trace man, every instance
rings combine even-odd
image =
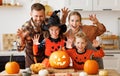
[[[37,62],[42,62],[45,57],[44,52],[43,50],[42,52],[42,50],[37,53],[38,54],[34,56],[32,49],[33,49],[32,46],[33,48],[33,43],[32,38],[35,37],[33,36],[37,34],[40,35],[39,42],[40,42],[44,39],[43,34],[45,31],[44,24],[45,26],[45,8],[42,4],[38,3],[36,3],[31,6],[31,10],[30,15],[31,15],[31,19],[24,24],[19,30],[18,28],[17,34],[19,38],[20,36],[20,45],[18,46],[18,50],[20,51],[25,50],[26,55],[25,60],[26,68],[29,68],[31,64],[33,64]],[[68,16],[66,14],[68,13],[68,9],[64,8],[63,7],[62,12],[63,14],[64,12],[63,17],[64,17]],[[66,21],[61,21],[64,22]]]

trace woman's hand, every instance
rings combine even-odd
[[[40,35],[37,34],[32,38],[33,42],[34,45],[39,45],[40,44],[39,41]]]
[[[98,18],[97,20],[96,15],[89,15],[89,19],[94,23],[92,24],[96,24],[99,23]]]
[[[71,11],[67,8],[65,7],[61,9],[62,13],[61,23],[64,24],[66,23],[66,19],[68,15],[68,13]]]

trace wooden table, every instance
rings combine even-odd
[[[60,69],[62,70],[56,70],[56,73],[47,75],[50,76],[64,76],[62,75],[67,76],[70,74],[72,74],[72,76],[79,76],[79,73],[83,71],[73,72],[73,69],[69,69],[68,71],[68,69],[64,70]],[[108,72],[108,76],[120,76],[120,75],[116,70],[110,69],[106,69]],[[24,71],[22,70],[21,69],[19,74],[10,74],[12,75],[8,74],[4,71],[0,73],[0,76],[22,76],[22,74],[20,74]],[[30,75],[33,76],[40,76],[37,74],[32,74],[34,75]],[[87,75],[90,76],[100,76],[98,74],[96,75]],[[102,70],[101,68],[100,70]],[[66,72],[68,73],[65,73]]]

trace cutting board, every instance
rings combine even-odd
[[[74,70],[72,69],[51,69],[54,70],[55,73],[47,75],[50,76],[71,76],[69,75],[71,72],[72,76],[79,76],[79,73],[83,71],[82,69],[82,71],[74,72]],[[108,76],[120,76],[120,75],[116,70],[112,69],[106,69],[108,72]],[[4,71],[0,73],[0,76],[22,76],[22,74],[21,73],[25,70],[20,70],[20,73],[18,74],[6,74],[6,72]],[[34,75],[30,75],[33,76],[40,76],[37,74],[32,74]],[[100,76],[98,74],[96,75],[87,75],[90,76]],[[102,70],[101,68],[100,70]]]
[[[0,73],[0,76],[22,76],[22,73],[21,72],[17,74],[7,74],[6,71],[4,71]]]
[[[16,41],[17,37],[18,36],[14,33],[10,33],[6,34],[3,34],[2,37],[3,43],[2,41],[3,45],[3,50],[11,50],[13,47],[13,42]]]
[[[48,71],[52,73],[69,73],[74,72],[74,69],[72,68],[61,69],[49,68]]]

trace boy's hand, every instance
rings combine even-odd
[[[73,43],[74,39],[75,38],[70,37],[72,38],[68,37],[67,36],[66,47],[67,48],[72,48]]]
[[[94,47],[98,47],[100,44],[97,40],[93,40],[93,42],[92,46]]]

